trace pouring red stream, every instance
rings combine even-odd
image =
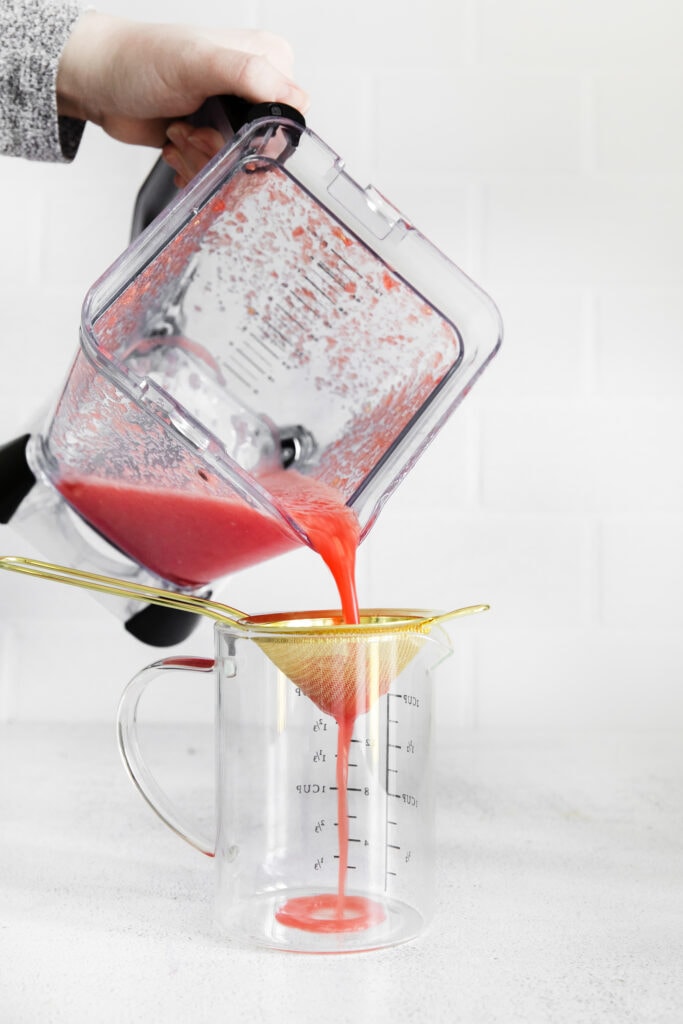
[[[382,921],[386,915],[380,904],[363,896],[349,896],[346,892],[346,878],[348,867],[349,826],[347,781],[351,741],[358,712],[350,710],[344,705],[334,714],[338,729],[336,772],[339,861],[337,893],[326,893],[289,898],[276,912],[275,917],[281,924],[301,930],[323,933],[337,933],[364,930]],[[331,503],[327,494],[323,505],[309,505],[300,517],[313,547],[326,563],[337,585],[345,621],[351,625],[360,622],[355,575],[355,563],[359,537],[359,527],[356,515],[337,498]]]

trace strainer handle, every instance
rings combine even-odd
[[[122,695],[117,712],[117,732],[119,749],[126,768],[136,786],[149,805],[168,827],[195,848],[206,855],[213,857],[215,853],[215,840],[205,838],[195,823],[186,821],[160,786],[149,768],[141,751],[138,732],[138,708],[140,700],[151,682],[168,672],[181,671],[212,675],[214,668],[214,660],[195,657],[169,657],[157,661],[140,671],[128,684]]]

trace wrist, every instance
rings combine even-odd
[[[60,116],[86,121],[97,121],[97,84],[106,62],[112,60],[117,35],[125,21],[87,8],[77,20],[62,51],[57,71],[56,88],[57,111]]]

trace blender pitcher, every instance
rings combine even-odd
[[[495,304],[372,187],[362,188],[347,174],[342,160],[290,109],[274,103],[239,112],[244,123],[220,154],[170,203],[91,288],[82,309],[80,348],[49,422],[0,449],[0,522],[11,521],[54,560],[179,591],[206,594],[217,579],[301,545],[314,546],[302,512],[310,489],[333,496],[357,518],[360,540],[368,533],[386,500],[494,355],[501,341],[501,323]],[[187,613],[132,604],[119,609],[131,633],[152,644],[175,643],[194,625]],[[137,229],[150,219],[140,213]]]

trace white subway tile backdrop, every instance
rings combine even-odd
[[[451,628],[456,651],[442,678],[438,736],[445,743],[451,726],[677,728],[683,724],[683,321],[683,74],[683,7],[675,0],[431,0],[420,3],[349,0],[337,11],[302,0],[217,3],[110,0],[106,10],[131,17],[266,27],[288,36],[296,51],[298,78],[312,93],[308,124],[347,161],[351,175],[375,186],[497,301],[507,330],[501,353],[385,509],[360,553],[359,582],[362,603],[444,607],[489,600],[491,613]],[[75,349],[81,302],[88,287],[126,246],[134,197],[155,155],[118,144],[90,125],[75,164],[61,168],[0,158],[3,245],[0,249],[5,364],[0,379],[0,442],[22,432],[58,391]],[[6,575],[0,579],[0,720],[110,720],[126,679],[159,654],[136,643],[90,595]],[[251,611],[332,604],[335,591],[315,556],[302,551],[241,573],[221,586],[221,597]],[[174,692],[157,713],[174,718],[207,715],[210,701]],[[181,648],[186,653],[210,654],[211,629],[206,623]],[[9,527],[1,527],[0,548],[6,553],[30,553]]]

